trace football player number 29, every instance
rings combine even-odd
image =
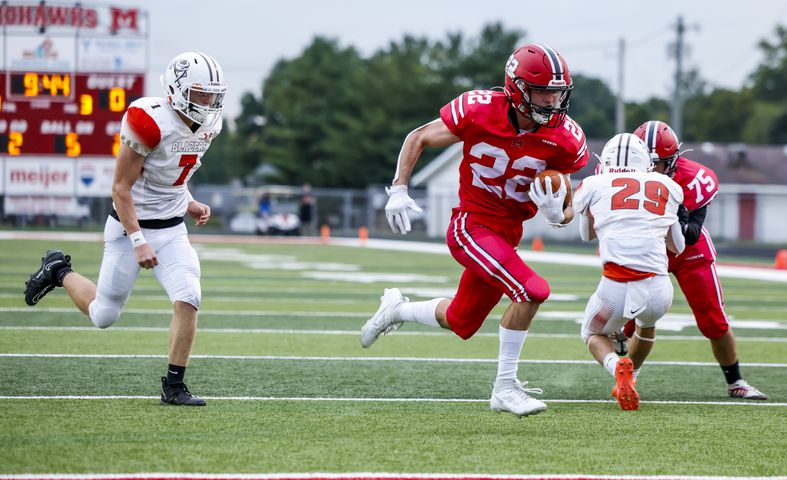
[[[198,154],[183,154],[180,159],[179,166],[184,168],[181,173],[177,180],[172,184],[175,186],[183,185],[190,171],[196,164],[198,158]]]
[[[634,178],[615,178],[612,182],[612,187],[624,187],[611,198],[611,210],[636,210],[640,208],[640,200],[632,197],[642,191],[642,183]],[[644,191],[645,201],[642,202],[642,207],[647,211],[656,215],[660,216],[664,215],[669,195],[668,190],[664,184],[658,181],[646,181],[644,184]]]

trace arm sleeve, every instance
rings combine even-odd
[[[582,240],[587,242],[592,240],[591,235],[591,230],[590,221],[587,215],[581,214],[579,216],[579,230],[580,236]]]
[[[684,234],[686,245],[694,245],[698,240],[701,233],[701,230],[705,220],[707,210],[707,206],[702,207],[689,213],[689,220],[684,229]]]
[[[675,222],[670,228],[668,234],[671,238],[675,246],[676,250],[674,253],[679,254],[683,252],[686,245],[686,241],[684,235],[681,231],[682,228],[679,222]]]

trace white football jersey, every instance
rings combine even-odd
[[[671,225],[677,221],[678,206],[683,202],[682,188],[667,176],[654,172],[631,172],[599,174],[585,178],[576,193],[573,204],[577,212],[584,214],[591,213],[594,219],[594,228],[599,241],[599,251],[602,263],[613,262],[618,265],[643,272],[667,275],[668,263],[665,238]]]
[[[156,219],[167,219],[185,215],[190,197],[187,192],[187,183],[196,170],[201,166],[201,159],[213,140],[221,132],[222,121],[208,127],[202,126],[193,133],[164,97],[144,97],[132,102],[122,120],[120,136],[122,142],[137,153],[145,157],[141,174],[132,188],[131,194],[139,220]]]

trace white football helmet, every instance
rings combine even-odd
[[[638,136],[628,133],[621,133],[616,135],[606,143],[600,156],[596,156],[599,160],[599,166],[596,173],[643,172],[653,171],[653,162],[648,147]]]
[[[201,52],[186,52],[175,57],[169,64],[161,80],[170,103],[174,109],[180,112],[193,121],[201,125],[213,125],[221,116],[223,101],[227,88],[221,66],[210,56]]]

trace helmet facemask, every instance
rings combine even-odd
[[[222,85],[212,85],[206,86],[194,84],[187,87],[184,97],[188,99],[186,103],[186,108],[182,113],[196,123],[203,125],[212,125],[220,118],[223,107],[223,101],[226,91],[226,86]]]
[[[522,94],[522,101],[517,108],[522,113],[538,124],[544,126],[551,128],[559,126],[563,121],[567,113],[569,105],[569,98],[573,85],[556,87],[539,87],[528,85],[523,79],[517,79],[514,83]],[[554,104],[550,105],[541,105],[534,103],[532,91],[551,92],[560,92]]]
[[[672,177],[677,169],[677,160],[680,153],[681,152],[677,152],[671,156],[660,158],[654,154],[650,154],[653,161],[654,169],[663,164],[664,168],[663,174]]]

